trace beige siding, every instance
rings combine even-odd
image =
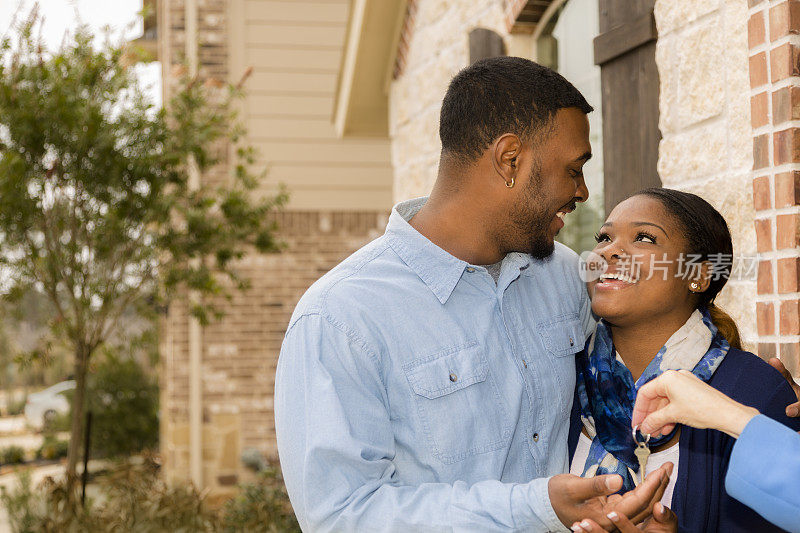
[[[269,168],[264,191],[273,191],[279,182],[285,184],[290,192],[290,209],[389,210],[392,202],[392,175],[388,139],[351,138],[338,139],[332,124],[335,91],[346,30],[349,2],[345,0],[232,0],[239,5],[232,10],[231,58],[234,69],[254,68],[246,86],[248,95],[243,106],[244,119],[249,132],[249,141],[260,153],[258,160]]]
[[[269,91],[288,93],[299,90],[309,94],[330,95],[330,88],[334,86],[337,77],[335,71],[325,73],[302,71],[298,71],[302,67],[298,66],[296,71],[288,72],[284,69],[269,69],[255,68],[249,83],[255,87],[262,87]]]
[[[248,89],[248,96],[245,105],[245,111],[248,117],[266,119],[274,118],[323,119],[330,122],[330,110],[333,105],[333,95],[323,96],[293,93],[294,94],[277,94],[253,87]]]
[[[276,1],[262,0],[246,0],[248,17],[254,21],[275,22],[289,22],[319,24],[330,24],[342,27],[347,23],[347,1],[327,1],[321,2],[317,1],[291,0]]]
[[[245,61],[253,65],[257,59],[259,67],[266,69],[274,69],[281,68],[291,71],[298,68],[302,68],[311,71],[322,70],[326,72],[337,72],[337,65],[341,55],[341,51],[338,47],[330,49],[273,48],[261,46],[252,46],[245,51]]]

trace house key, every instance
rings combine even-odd
[[[642,443],[637,437],[638,431],[638,426],[633,429],[633,437],[637,447],[634,451],[634,455],[637,457],[639,465],[639,485],[643,483],[645,478],[645,473],[647,461],[651,453],[648,444],[650,438],[650,434],[645,435],[645,439]]]

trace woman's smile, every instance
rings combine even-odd
[[[638,281],[637,277],[633,274],[622,272],[607,272],[602,274],[596,283],[594,289],[596,291],[613,291],[622,290],[634,286]]]

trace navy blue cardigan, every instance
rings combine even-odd
[[[721,432],[713,430],[700,430],[683,426],[679,440],[679,464],[671,507],[678,517],[680,532],[712,533],[761,532],[779,532],[783,530],[767,522],[753,510],[729,496],[725,490],[725,477],[735,439]],[[796,431],[800,430],[800,419],[785,417],[785,406],[798,400],[787,382],[775,369],[754,354],[731,348],[729,352],[712,377],[709,384],[739,402],[757,408],[761,413],[786,425]],[[575,452],[581,428],[577,398],[573,405],[569,438],[570,462]]]

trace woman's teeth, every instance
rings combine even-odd
[[[600,276],[600,282],[604,282],[610,280],[619,280],[627,283],[634,284],[637,280],[632,276],[626,274],[620,273],[606,273]]]

